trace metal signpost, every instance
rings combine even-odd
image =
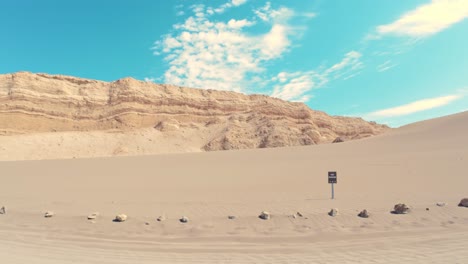
[[[328,174],[328,183],[331,184],[331,190],[332,194],[331,199],[334,199],[334,184],[337,183],[337,172],[335,171],[329,171]]]

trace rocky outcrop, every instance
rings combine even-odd
[[[388,127],[358,118],[331,116],[319,111],[312,110],[302,103],[288,102],[263,95],[248,95],[232,92],[186,88],[171,85],[157,84],[127,78],[111,82],[105,82],[58,75],[20,73],[0,75],[0,135],[25,135],[37,133],[53,133],[66,138],[70,132],[103,131],[120,132],[139,131],[139,129],[152,129],[154,133],[166,134],[172,138],[190,134],[198,145],[190,148],[204,151],[308,145],[332,142],[336,138],[358,139],[383,133]],[[141,145],[116,147],[113,154],[142,154],[137,151]],[[36,142],[45,146],[48,142]]]

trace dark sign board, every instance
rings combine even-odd
[[[328,174],[328,183],[337,183],[337,172],[335,171],[329,171]]]

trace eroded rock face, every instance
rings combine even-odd
[[[147,129],[156,135],[165,134],[167,139],[182,137],[189,134],[195,145],[186,147],[187,150],[203,150],[207,151],[308,145],[332,142],[336,138],[358,139],[384,133],[388,127],[357,118],[330,116],[322,112],[312,110],[302,103],[293,103],[262,95],[248,95],[232,92],[186,88],[170,85],[163,85],[126,78],[112,82],[105,82],[58,75],[36,74],[21,72],[17,73],[0,75],[0,135],[33,134],[39,132],[49,132],[48,137],[52,139],[59,137],[58,143],[77,136],[68,132],[114,131],[107,136],[117,137],[116,131],[121,132],[132,138],[125,147],[115,146],[114,154],[139,155],[147,144],[158,144],[147,140],[134,140],[140,136],[139,130]],[[41,144],[50,148],[54,146],[43,139],[33,143],[35,149],[40,149]],[[93,146],[92,142],[80,142],[80,147],[85,148]],[[62,158],[63,155],[57,155],[46,158]],[[7,148],[3,153],[10,153]],[[152,154],[149,150],[144,154]]]
[[[405,214],[409,213],[410,209],[409,206],[408,206],[405,204],[399,203],[401,204],[396,204],[394,207],[393,213],[398,214]]]
[[[464,198],[460,201],[459,206],[464,207],[468,207],[468,198]]]

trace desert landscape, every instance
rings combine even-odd
[[[0,154],[2,173],[0,204],[5,209],[0,216],[0,259],[5,263],[311,263],[468,263],[468,208],[458,205],[467,196],[468,172],[468,112],[415,123],[394,129],[357,118],[333,117],[298,103],[290,103],[265,96],[247,96],[230,92],[217,92],[151,84],[129,79],[108,83],[63,76],[19,73],[0,76]],[[327,171],[336,171],[335,199],[331,199]],[[396,214],[394,206],[401,203],[408,207],[403,214]],[[358,217],[362,210],[367,210],[368,217]],[[140,96],[142,90],[152,92]]]

